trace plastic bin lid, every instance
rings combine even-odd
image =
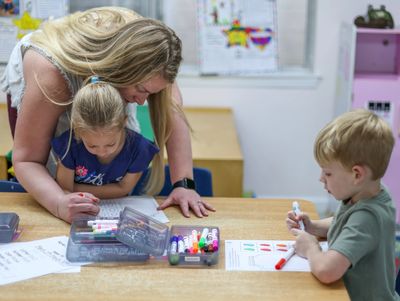
[[[143,252],[158,256],[162,255],[166,248],[169,235],[169,227],[155,219],[129,207],[125,207],[120,216],[120,220],[116,236],[117,240],[131,247],[133,247]]]
[[[19,216],[15,213],[8,212],[6,213],[1,213],[0,216],[0,231],[6,231],[15,230],[18,224],[19,220]]]

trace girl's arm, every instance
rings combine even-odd
[[[101,199],[118,198],[126,196],[131,192],[139,180],[142,173],[127,173],[120,182],[116,183],[108,184],[99,186],[87,184],[80,184],[74,183],[73,191],[78,192],[88,192]]]
[[[57,182],[64,191],[70,192],[74,191],[74,170],[68,168],[63,165],[61,161],[60,160],[57,164],[56,180]]]
[[[55,181],[49,173],[45,166],[48,159],[50,148],[50,142],[53,136],[59,117],[65,110],[65,106],[61,106],[51,103],[45,96],[39,87],[35,79],[35,73],[43,89],[48,92],[48,96],[59,101],[68,101],[70,97],[67,85],[62,75],[52,64],[39,54],[32,50],[28,50],[25,54],[23,63],[24,77],[26,85],[22,103],[18,115],[14,140],[13,157],[13,164],[17,178],[23,186],[39,203],[53,214],[67,221],[71,221],[74,216],[81,213],[98,214],[99,208],[88,199],[77,198],[77,194],[65,194],[63,190]]]
[[[191,140],[189,130],[184,120],[177,113],[173,115],[172,126],[172,131],[166,146],[171,177],[171,182],[174,183],[185,178],[193,179],[193,168],[192,157]],[[199,202],[201,198],[194,190],[182,188],[176,188],[171,193],[167,199],[160,205],[159,209],[164,209],[172,205],[179,205],[184,216],[189,217],[189,209],[192,209],[196,216],[201,217],[208,215],[208,210],[215,211],[215,209],[209,204],[203,200]],[[182,96],[176,83],[174,83],[172,87],[172,95],[178,104],[182,105]]]

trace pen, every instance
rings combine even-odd
[[[295,251],[294,247],[292,246],[288,251],[283,258],[281,258],[275,266],[276,271],[277,270],[281,270],[282,268],[293,255],[294,255]]]
[[[299,216],[301,213],[300,206],[298,202],[296,201],[295,200],[292,204],[292,208],[295,215],[295,216]],[[299,225],[301,230],[305,230],[304,222],[301,220],[299,220]]]

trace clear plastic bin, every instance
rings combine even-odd
[[[162,256],[166,251],[170,265],[193,266],[208,266],[215,265],[218,261],[219,251],[219,227],[189,226],[172,226],[170,231],[168,226],[136,210],[126,207],[121,213],[120,218],[113,221],[108,220],[80,219],[72,222],[70,236],[67,248],[67,259],[73,262],[96,261],[145,261],[151,256]],[[193,231],[196,231],[197,244],[191,240],[191,245],[196,246],[193,250],[189,246],[189,236],[194,237]],[[100,225],[98,230],[93,224]],[[107,222],[113,225],[108,227]],[[184,238],[187,248],[185,249]]]
[[[119,241],[132,247],[137,248],[146,253],[149,253],[155,256],[161,256],[165,251],[167,244],[169,233],[169,228],[164,224],[140,212],[125,206],[125,208],[121,213],[119,227],[116,236]]]
[[[0,214],[0,243],[7,243],[12,241],[14,236],[17,231],[19,223],[19,216],[15,213],[7,212],[3,212],[1,213]]]
[[[156,256],[160,256],[167,250],[168,261],[171,265],[190,266],[210,266],[218,263],[219,251],[218,252],[220,239],[219,232],[219,228],[211,226],[207,227],[201,226],[172,226],[171,230],[164,224],[133,209],[126,207],[121,214],[119,226],[117,233],[117,239],[126,244]],[[193,231],[196,231],[198,241],[196,250],[190,250],[189,243],[189,235],[193,237]],[[187,245],[185,250],[184,238],[186,238]],[[208,229],[208,233],[203,233],[204,229]],[[192,238],[191,244],[195,245]],[[209,232],[208,238],[207,242],[207,235]],[[201,239],[202,233],[204,237]]]
[[[167,251],[169,263],[172,265],[183,266],[210,266],[218,264],[220,239],[218,227],[210,226],[172,226],[170,235],[170,239]]]
[[[93,230],[93,223],[101,221],[105,222],[110,220],[102,219],[102,220],[91,218],[81,218],[73,221],[71,225],[70,236],[68,243],[66,256],[69,261],[74,262],[86,262],[90,261],[95,262],[137,261],[145,261],[149,259],[149,254],[141,251],[136,248],[131,247],[118,241],[114,230],[107,231],[107,229],[99,229],[98,233]],[[116,220],[117,225],[120,220]],[[100,231],[104,230],[104,234]]]

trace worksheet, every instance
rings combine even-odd
[[[276,271],[275,266],[279,261],[287,255],[294,241],[284,240],[281,241],[277,240],[225,240],[225,268],[229,271]],[[310,270],[308,260],[295,254],[289,258],[279,271],[292,271],[309,272]],[[328,248],[327,242],[320,242],[321,247],[325,252]]]
[[[80,266],[77,266],[68,262],[65,257],[68,238],[67,236],[60,236],[45,239],[27,242],[19,242],[3,244],[0,244],[0,285],[8,284],[19,281],[52,273],[67,272],[80,272]]]
[[[129,197],[110,199],[102,199],[100,202],[100,211],[98,216],[104,218],[119,218],[121,212],[125,207],[129,207],[142,213],[159,221],[163,223],[169,222],[169,220],[165,214],[162,210],[157,210],[158,204],[154,198],[149,196],[127,196]]]

